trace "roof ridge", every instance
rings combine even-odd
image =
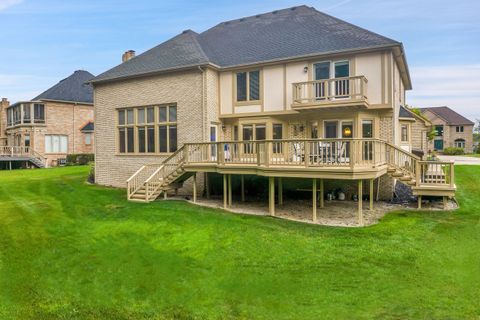
[[[313,7],[309,7],[306,5],[298,5],[300,6],[295,6],[287,8],[275,10],[258,14],[232,19],[220,22],[206,30],[202,32],[202,34],[206,32],[211,29],[221,25],[227,25],[233,22],[242,22],[248,19],[257,18],[270,14],[276,14],[290,11],[294,11],[301,8],[308,9],[314,9]]]

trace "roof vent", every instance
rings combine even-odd
[[[289,9],[293,11],[297,9],[297,7],[292,7],[293,8]]]
[[[278,13],[277,9],[276,11],[273,11],[272,14],[277,14]]]
[[[181,32],[183,33],[181,34],[186,34],[191,30],[185,30]]]
[[[259,18],[261,17],[261,15],[257,15],[254,17]]]
[[[242,18],[238,20],[241,21],[241,22],[245,20],[245,18]]]
[[[230,24],[230,21],[226,21],[228,22],[225,22],[225,26],[226,25]]]

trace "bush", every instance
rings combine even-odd
[[[95,184],[95,167],[93,164],[90,169],[90,170],[87,180],[88,182],[93,184],[94,182]]]
[[[70,154],[66,156],[67,164],[68,165],[85,165],[89,163],[94,161],[94,154]]]
[[[443,153],[446,155],[463,155],[464,153],[464,149],[462,148],[454,147],[444,148]]]

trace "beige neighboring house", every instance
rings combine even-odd
[[[440,152],[449,147],[456,147],[464,149],[465,153],[473,153],[473,133],[474,123],[445,105],[441,107],[422,108],[421,110],[423,115],[430,120],[436,132],[436,136],[429,144],[429,150]]]
[[[39,95],[30,101],[17,102],[11,106],[5,97],[0,104],[0,162],[11,164],[17,162],[25,166],[47,167],[56,165],[63,161],[68,154],[83,153],[93,153],[94,138],[93,131],[94,110],[93,105],[93,91],[92,86],[86,83],[94,77],[90,72],[80,70],[73,73],[73,74]]]
[[[232,175],[241,181],[241,198],[244,199],[244,175],[258,175],[268,177],[269,211],[274,216],[276,203],[283,204],[283,178],[301,178],[311,180],[313,193],[331,190],[334,183],[340,181],[350,195],[359,195],[359,223],[362,219],[362,195],[368,195],[372,209],[374,199],[391,199],[396,181],[408,185],[419,198],[423,195],[453,196],[455,188],[451,163],[438,163],[435,168],[409,152],[416,148],[425,149],[425,121],[408,111],[408,115],[401,113],[405,100],[405,91],[412,88],[405,52],[401,43],[350,24],[306,6],[300,6],[220,23],[201,33],[188,30],[138,56],[131,51],[124,54],[122,63],[94,78],[96,154],[96,182],[104,186],[127,187],[129,200],[151,201],[174,190],[192,194],[195,202],[198,191],[205,188],[208,197],[211,173],[223,174],[224,207],[232,204]],[[323,197],[313,197],[312,219],[316,220],[316,208],[323,205]],[[432,180],[433,173],[438,173],[438,179]]]

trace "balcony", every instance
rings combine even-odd
[[[367,89],[367,85],[368,81],[365,76],[355,76],[353,77],[338,78],[330,79],[309,81],[305,82],[293,83],[293,99],[292,108],[296,110],[321,108],[328,107],[333,107],[354,106],[364,108],[368,108]]]
[[[36,124],[45,125],[45,106],[43,103],[35,102],[19,102],[7,108],[7,128],[24,125],[38,125]]]

